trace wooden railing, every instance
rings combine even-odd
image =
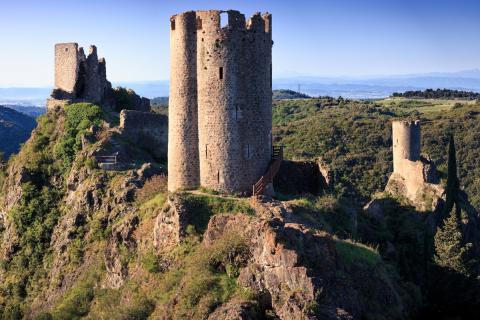
[[[114,155],[110,156],[96,156],[97,163],[102,164],[117,164],[117,155]]]
[[[281,163],[283,159],[283,146],[272,146],[272,159],[270,163],[269,167],[267,171],[258,181],[258,182],[253,185],[252,196],[257,197],[255,196],[263,195],[268,184],[272,183],[274,178],[280,169]]]

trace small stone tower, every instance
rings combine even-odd
[[[415,121],[396,121],[392,122],[393,155],[394,173],[405,174],[405,167],[403,164],[405,159],[414,162],[420,160],[421,148],[421,139],[420,120]]]
[[[104,103],[111,87],[111,83],[107,81],[106,74],[106,63],[104,58],[98,59],[96,46],[90,46],[88,56],[85,55],[83,48],[79,48],[77,43],[60,43],[55,45],[55,87],[51,96],[51,101],[47,105],[55,106],[58,102],[55,100],[83,101],[97,103]]]
[[[438,200],[442,195],[444,191],[442,187],[438,183],[439,181],[435,164],[426,156],[421,156],[421,138],[420,121],[394,121],[392,124],[393,158],[394,171],[390,176],[385,191],[394,195],[399,195],[408,199],[419,211],[432,210],[437,206]]]
[[[266,171],[272,158],[272,22],[270,14],[255,14],[247,22],[244,15],[237,11],[222,11],[212,10],[182,13],[171,18],[171,78],[169,112],[169,190],[174,191],[180,189],[201,186],[222,192],[246,194],[250,193],[253,185]]]

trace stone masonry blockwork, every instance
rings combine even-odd
[[[255,14],[246,22],[244,15],[237,11],[224,11],[210,10],[184,13],[171,18],[171,42],[172,66],[171,77],[169,151],[169,190],[174,191],[183,188],[201,186],[227,193],[249,194],[253,185],[266,171],[271,160],[272,102],[271,72],[272,64],[272,31],[270,14]],[[227,13],[228,21],[221,23],[221,13]]]
[[[198,187],[200,180],[199,170],[198,135],[198,119],[196,61],[196,13],[191,11],[172,17],[171,23],[170,44],[171,59],[169,109],[168,173],[169,171],[168,190],[188,189]]]
[[[421,138],[420,121],[394,121],[392,125],[393,153],[394,165],[394,172],[404,175],[408,175],[404,166],[405,160],[413,161],[414,162],[420,160],[421,150]]]
[[[61,43],[55,45],[55,88],[62,90],[69,93],[74,93],[78,79],[80,64],[78,44],[76,43]]]

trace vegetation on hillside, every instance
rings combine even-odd
[[[15,231],[18,237],[14,245],[12,259],[2,260],[0,266],[2,271],[10,276],[0,286],[0,314],[6,319],[20,319],[25,310],[24,299],[33,295],[47,275],[45,268],[52,256],[50,244],[53,229],[66,209],[61,200],[65,192],[64,180],[68,174],[76,154],[81,146],[80,135],[84,133],[90,126],[99,122],[102,116],[101,110],[98,106],[82,103],[69,105],[65,109],[64,114],[50,113],[38,117],[38,126],[31,138],[18,155],[11,158],[9,163],[23,164],[28,181],[21,185],[22,190],[20,202],[7,213],[9,220],[13,222]]]
[[[400,97],[412,99],[453,99],[474,100],[480,98],[480,93],[465,91],[454,90],[448,89],[437,89],[435,90],[431,89],[427,89],[423,91],[408,91],[401,93],[396,92],[392,94],[392,97]]]
[[[286,158],[308,160],[321,157],[328,162],[334,171],[335,191],[338,195],[344,196],[364,204],[377,192],[383,191],[389,176],[393,169],[392,160],[391,121],[395,119],[420,119],[422,123],[422,152],[429,155],[435,163],[445,179],[447,166],[447,147],[450,133],[454,133],[457,143],[458,174],[463,186],[475,207],[480,208],[480,159],[477,154],[480,147],[480,103],[471,102],[445,101],[423,103],[415,100],[352,101],[342,99],[323,98],[305,100],[291,100],[275,101],[273,110],[274,132],[274,144],[284,145]]]
[[[101,125],[106,116],[100,107],[90,104],[73,104],[62,111],[41,116],[35,133],[18,154],[9,161],[9,168],[22,165],[29,181],[22,184],[21,200],[7,214],[19,236],[11,253],[11,259],[0,260],[0,318],[20,319],[31,313],[32,300],[41,300],[41,294],[56,294],[35,319],[154,319],[159,318],[204,319],[218,306],[227,301],[247,301],[260,309],[261,299],[237,283],[240,269],[248,264],[250,240],[232,231],[224,233],[209,246],[203,244],[204,233],[212,215],[238,215],[252,220],[256,213],[247,200],[220,196],[207,189],[183,194],[184,206],[191,216],[183,242],[160,256],[152,240],[156,217],[163,210],[167,198],[166,177],[162,175],[152,176],[136,193],[124,195],[134,209],[119,215],[111,214],[124,204],[119,194],[131,171],[105,172],[95,167],[84,179],[93,183],[97,189],[86,193],[83,210],[92,210],[67,234],[65,264],[57,278],[49,278],[55,255],[52,245],[52,233],[63,217],[73,209],[65,206],[66,178],[83,165],[79,161],[83,136],[89,135],[88,127]],[[454,181],[452,195],[462,185],[478,208],[480,204],[480,166],[477,151],[480,146],[480,103],[455,101],[420,103],[404,99],[377,101],[354,101],[324,97],[319,98],[275,101],[273,110],[275,143],[284,145],[287,158],[314,159],[322,156],[332,167],[335,179],[333,192],[322,196],[306,195],[298,197],[278,195],[288,200],[292,221],[298,221],[312,233],[320,231],[332,237],[336,268],[333,273],[346,288],[355,288],[359,294],[356,301],[369,306],[364,317],[382,319],[390,311],[394,317],[412,315],[452,314],[456,309],[465,314],[473,307],[478,307],[478,282],[470,272],[470,261],[465,259],[469,246],[464,243],[461,226],[465,217],[452,210],[439,230],[432,230],[432,213],[419,213],[399,199],[380,199],[383,212],[380,218],[366,214],[360,207],[384,187],[392,169],[391,140],[391,120],[401,118],[422,119],[423,151],[431,155],[443,174],[443,181]],[[116,243],[118,263],[128,267],[128,278],[115,290],[103,284],[107,274],[105,253],[112,250],[112,243]],[[371,300],[365,287],[372,277],[391,289],[403,306],[382,313],[384,306],[380,300]],[[451,133],[455,134],[456,150],[452,146],[448,162],[447,144]],[[112,201],[111,213],[96,205],[102,201]],[[131,235],[120,227],[132,225],[134,220],[138,224]],[[0,162],[0,185],[4,184],[5,166]],[[127,236],[137,237],[135,245],[119,239]],[[266,318],[276,319],[272,310],[263,310]],[[321,303],[308,308],[322,309]],[[436,293],[439,279],[443,284]],[[462,292],[469,297],[461,300]],[[278,223],[271,220],[272,228]],[[451,160],[456,151],[456,161]]]
[[[291,90],[285,89],[282,89],[278,90],[273,90],[273,100],[292,99],[307,99],[311,98],[311,97],[305,94]]]

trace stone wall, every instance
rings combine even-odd
[[[272,124],[271,57],[272,48],[271,15],[267,14],[261,15],[257,13],[246,23],[244,15],[236,11],[222,11],[211,10],[184,13],[171,18],[172,63],[170,104],[169,108],[171,132],[179,130],[182,140],[171,134],[169,144],[171,149],[180,148],[175,157],[169,158],[169,190],[173,191],[180,188],[192,186],[186,183],[182,185],[180,177],[186,182],[194,181],[199,175],[199,182],[202,186],[226,193],[250,193],[253,185],[266,171],[271,159]],[[182,150],[183,144],[195,141],[197,149]],[[196,109],[198,109],[198,139],[194,132]],[[228,23],[222,28],[221,14],[228,14]],[[195,152],[199,155],[199,160],[187,155]],[[188,102],[184,101],[185,97],[189,97]],[[191,181],[183,177],[192,177]]]
[[[332,173],[329,167],[321,158],[316,161],[297,161],[283,160],[280,167],[279,171],[274,179],[273,184],[275,191],[280,193],[289,195],[304,194],[309,193],[307,194],[317,195],[331,189],[332,179],[333,181]]]
[[[167,156],[168,132],[168,120],[167,116],[150,112],[144,112],[129,110],[122,110],[120,114],[120,125],[119,127],[123,136],[136,146],[147,150],[159,160],[164,160]]]

